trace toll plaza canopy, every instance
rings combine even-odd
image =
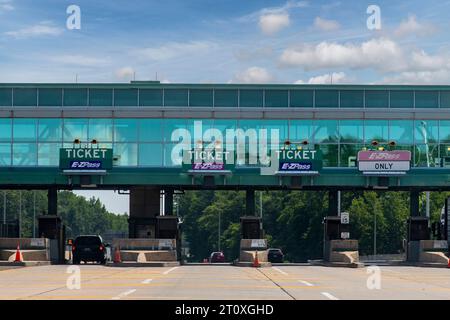
[[[286,85],[280,84],[254,85],[232,84],[163,84],[156,81],[133,81],[128,84],[0,84],[0,188],[47,188],[52,185],[61,188],[97,187],[106,189],[140,185],[174,186],[184,188],[310,188],[368,189],[373,188],[406,189],[450,189],[450,86],[344,85]],[[288,150],[294,159],[285,153],[274,171],[266,170],[270,163],[262,161],[264,151],[276,144],[277,152]],[[227,154],[234,160],[221,165],[214,157],[209,161],[205,144],[224,145],[214,156]],[[180,163],[182,155],[197,148],[200,143],[203,157],[199,163]],[[243,152],[236,145],[241,137],[244,145]],[[251,152],[256,152],[255,161],[251,161]],[[244,154],[240,159],[233,154]]]

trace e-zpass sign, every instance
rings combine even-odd
[[[93,170],[97,169],[101,169],[101,161],[71,161],[70,164],[70,168],[73,169],[89,169]]]

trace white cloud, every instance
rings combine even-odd
[[[116,77],[120,79],[127,79],[132,78],[135,74],[135,70],[131,67],[125,67],[118,69],[115,73]]]
[[[10,0],[0,0],[0,13],[8,11],[10,11],[14,10],[14,6],[12,5],[12,1]]]
[[[52,22],[48,21],[44,21],[32,26],[13,31],[8,31],[4,34],[18,39],[45,36],[57,36],[63,33],[64,29],[59,27],[54,26]]]
[[[320,30],[325,31],[332,31],[337,30],[340,28],[340,24],[337,21],[325,19],[320,17],[316,17],[314,21],[314,27]]]
[[[444,69],[442,70],[432,71],[410,72],[403,72],[399,74],[385,77],[380,83],[387,84],[442,84],[447,85],[450,81],[450,69]]]
[[[343,83],[348,82],[348,78],[344,72],[332,72],[334,73],[330,74],[329,73],[313,77],[311,77],[308,81],[298,80],[294,83],[297,84],[329,84],[334,83],[332,84]]]
[[[289,10],[295,8],[300,8],[309,6],[307,1],[287,1],[283,6],[275,7],[267,7],[243,16],[239,18],[238,17],[238,21],[243,22],[251,22],[258,21],[260,17],[261,16],[271,14],[276,14],[285,13]]]
[[[244,71],[236,74],[233,81],[231,82],[242,83],[265,83],[269,82],[273,80],[273,78],[267,70],[263,68],[259,67],[250,67]]]
[[[276,33],[290,24],[289,14],[287,13],[270,13],[272,14],[268,14],[260,16],[259,22],[259,26],[262,32],[267,35],[272,35]]]
[[[407,19],[402,21],[398,27],[394,31],[394,35],[397,37],[403,37],[411,35],[423,36],[427,36],[432,34],[437,30],[434,26],[428,23],[419,23],[415,15],[409,15]]]
[[[140,49],[134,51],[134,55],[135,55],[142,59],[159,61],[166,60],[181,56],[185,56],[193,54],[204,54],[216,47],[215,43],[204,41],[193,41],[189,42],[182,43],[176,42],[170,42],[158,47],[152,47]]]
[[[429,71],[444,67],[450,67],[450,60],[447,56],[441,55],[429,55],[423,51],[411,50],[404,48],[392,40],[385,38],[376,38],[357,44],[349,43],[345,44],[322,42],[316,45],[305,44],[295,48],[288,48],[281,54],[280,61],[280,65],[286,67],[292,66],[301,67],[307,70],[313,70],[329,68],[341,68],[360,69],[371,68],[381,72]]]
[[[85,67],[97,67],[109,65],[111,60],[107,57],[100,58],[83,55],[60,55],[58,56],[54,56],[49,58],[50,61],[54,63],[58,63],[66,65],[71,65]]]

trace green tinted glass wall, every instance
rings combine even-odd
[[[214,102],[216,107],[237,107],[238,105],[238,90],[223,90],[219,89],[221,90],[215,90]]]
[[[261,90],[240,90],[240,97],[239,106],[242,107],[262,107],[263,105],[263,91]]]
[[[137,106],[138,104],[138,90],[136,89],[115,89],[114,92],[114,105],[117,106]]]
[[[164,92],[164,105],[167,106],[187,106],[188,104],[188,90],[186,89],[165,89]]]
[[[288,91],[286,90],[265,90],[265,107],[288,107]]]
[[[159,89],[140,89],[139,92],[139,105],[142,106],[162,106],[163,104],[163,90]]]
[[[90,89],[89,92],[89,105],[92,106],[112,106],[113,104],[113,90],[111,89]]]
[[[314,94],[312,90],[290,90],[290,107],[297,107],[312,108],[313,106],[313,99],[314,101],[313,94]]]
[[[439,106],[439,92],[437,91],[416,91],[415,94],[415,107],[418,108],[438,108]]]
[[[61,106],[62,104],[62,89],[39,89],[39,103],[38,101],[39,106]]]
[[[64,106],[87,106],[88,96],[88,90],[84,88],[85,89],[82,88],[78,89],[64,89],[64,97],[63,102]]]
[[[2,118],[4,119],[0,119],[0,141],[3,142],[10,142],[12,134],[12,120],[8,118],[6,119]]]
[[[204,89],[191,89],[189,92],[189,105],[195,107],[212,107],[213,105],[213,92],[212,90]]]
[[[9,88],[0,88],[0,106],[12,106],[12,90]]]
[[[414,106],[414,92],[412,91],[390,91],[390,107],[393,108],[413,108]]]
[[[389,106],[389,92],[385,90],[366,90],[365,93],[365,102],[366,108],[388,108]]]
[[[443,108],[450,108],[450,91],[441,91],[440,94],[440,107]]]
[[[320,108],[324,107],[329,108],[337,108],[339,104],[338,98],[339,92],[336,90],[316,90],[315,93],[315,107]]]
[[[363,91],[359,90],[341,90],[340,93],[340,107],[343,108],[360,108],[364,107],[364,96]]]
[[[37,104],[37,89],[27,88],[15,88],[13,91],[13,98],[14,106],[36,106]]]

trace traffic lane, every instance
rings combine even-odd
[[[74,279],[73,266],[55,265],[50,266],[32,267],[17,269],[6,270],[0,273],[0,299],[110,299],[132,286],[138,285],[142,277],[147,277],[152,276],[157,277],[170,268],[144,268],[147,270],[137,270],[134,268],[114,268],[97,265],[82,265],[78,266],[80,271],[80,289],[77,289]]]
[[[206,265],[204,266],[183,266],[174,270],[162,277],[153,280],[146,286],[140,287],[132,294],[128,295],[125,299],[175,299],[228,300],[276,300],[293,299],[269,279],[262,274],[255,268],[249,268],[219,265]]]
[[[309,295],[305,295],[305,290],[298,290],[297,282],[304,284],[311,292],[317,288],[317,293],[328,299],[358,299],[371,300],[386,299],[390,300],[407,299],[450,299],[450,270],[443,268],[394,267],[379,267],[380,275],[380,289],[377,289],[377,281],[374,277],[374,268],[335,268],[313,266],[301,267],[284,267],[280,266],[263,271],[274,281],[298,299],[308,298]]]

